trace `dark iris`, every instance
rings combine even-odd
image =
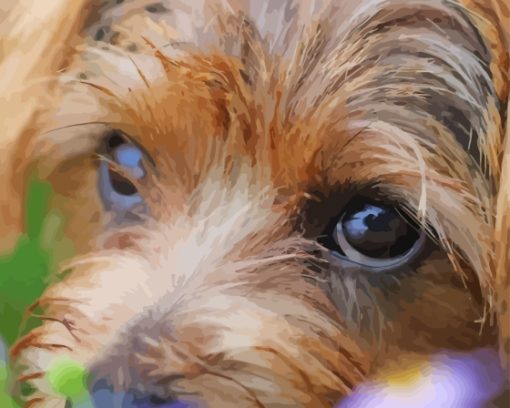
[[[109,172],[111,183],[112,188],[119,194],[128,196],[137,194],[138,191],[134,184],[124,177],[116,172],[110,170]]]
[[[349,205],[344,212],[333,233],[335,241],[345,253],[346,252],[342,245],[342,236],[351,247],[362,255],[373,258],[386,259],[400,256],[408,252],[419,238],[419,233],[410,223],[391,206],[365,200],[358,200]]]

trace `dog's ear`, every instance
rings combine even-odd
[[[53,0],[48,2],[36,0],[3,0],[0,12],[1,21],[0,34],[0,111],[2,130],[0,138],[0,255],[12,249],[22,228],[23,213],[24,165],[30,155],[29,148],[24,142],[37,132],[37,119],[40,112],[46,107],[45,102],[56,86],[56,74],[72,58],[73,46],[79,38],[79,32],[90,7],[91,0]]]

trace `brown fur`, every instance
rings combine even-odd
[[[54,48],[62,62],[24,76],[42,79],[66,61],[70,44],[77,50],[49,91],[46,106],[30,108],[36,115],[22,116],[18,127],[9,128],[8,162],[1,181],[12,194],[1,202],[6,238],[22,231],[20,207],[27,179],[35,171],[55,188],[51,210],[66,218],[65,235],[72,239],[76,256],[61,265],[66,277],[50,286],[39,301],[43,322],[11,349],[21,377],[36,386],[33,405],[63,406],[42,376],[56,356],[69,355],[88,366],[95,378],[106,378],[119,390],[132,389],[161,396],[197,395],[215,406],[330,406],[391,357],[403,352],[429,353],[445,348],[465,350],[500,343],[509,355],[507,247],[508,165],[504,156],[508,93],[508,12],[503,2],[378,1],[312,2],[283,2],[271,12],[260,2],[224,1],[184,3],[176,0],[168,18],[150,18],[139,10],[146,2],[132,1],[120,15],[106,2],[93,8],[82,32],[80,6],[67,30],[88,36]],[[421,262],[408,265],[398,277],[368,276],[359,268],[338,266],[317,255],[317,238],[326,222],[358,191],[369,191],[403,203],[408,212],[434,231]],[[109,128],[120,129],[143,146],[153,160],[148,184],[139,186],[153,214],[142,227],[111,229],[97,191],[97,149]],[[95,41],[104,22],[113,20],[108,37]],[[197,13],[188,21],[187,6]],[[39,54],[26,54],[36,65]]]

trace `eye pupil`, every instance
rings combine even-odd
[[[384,265],[395,261],[409,254],[421,240],[422,236],[414,224],[404,216],[398,212],[395,207],[363,198],[359,198],[352,201],[344,210],[340,218],[337,222],[331,234],[334,242],[332,249],[343,254],[347,258],[358,263],[375,266]]]
[[[123,144],[127,142],[126,141],[124,137],[120,134],[116,132],[114,132],[108,137],[107,142],[107,146],[109,151],[110,151]]]
[[[109,174],[111,182],[112,188],[119,194],[127,196],[135,195],[138,191],[136,187],[130,181],[119,174],[113,171],[109,170]]]
[[[365,203],[352,209],[344,215],[341,222],[337,227],[341,227],[346,240],[355,249],[364,255],[374,258],[391,258],[402,254],[409,250],[418,237],[418,233],[391,207],[380,205],[369,204]]]

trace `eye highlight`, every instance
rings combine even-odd
[[[425,234],[415,225],[394,207],[377,201],[359,197],[347,205],[329,232],[326,243],[327,247],[338,255],[354,263],[373,268],[383,268],[399,266],[407,261],[422,249],[425,238]]]
[[[143,160],[144,156],[142,150],[117,133],[115,131],[107,140],[105,152],[105,158],[101,161],[99,169],[99,190],[104,205],[107,210],[116,211],[127,211],[132,210],[142,204],[143,200],[136,187],[131,180],[141,180],[145,175],[145,170],[143,166]],[[113,168],[119,167],[126,175],[126,177]]]

